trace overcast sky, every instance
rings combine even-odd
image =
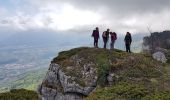
[[[147,27],[150,27],[150,31],[161,31],[170,29],[170,0],[0,0],[0,34],[5,34],[1,32],[5,30],[12,31],[18,31],[41,30],[55,31],[57,33],[65,33],[67,34],[72,31],[74,33],[80,33],[91,32],[97,25],[100,29],[101,32],[109,28],[113,31],[117,32],[119,34],[123,34],[127,31],[129,31],[133,34],[142,33],[147,33]]]

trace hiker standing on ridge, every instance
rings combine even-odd
[[[131,33],[127,32],[125,38],[124,39],[126,48],[126,52],[132,53],[131,52],[130,48],[132,41]]]
[[[105,30],[102,35],[104,44],[104,48],[106,49],[107,43],[109,39],[110,28],[109,30],[108,28],[106,32]]]
[[[117,34],[114,32],[110,32],[110,33],[111,38],[110,49],[114,49],[114,45],[116,40],[117,40]]]
[[[98,44],[99,34],[99,30],[97,26],[95,30],[93,30],[92,37],[94,37],[94,47],[98,48]]]

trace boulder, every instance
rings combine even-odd
[[[92,64],[84,65],[84,69],[80,71],[83,73],[83,78],[77,79],[74,77],[70,75],[66,75],[66,73],[62,71],[60,65],[56,64],[51,64],[49,69],[42,83],[39,87],[38,90],[39,95],[40,93],[40,98],[43,100],[79,100],[83,99],[83,97],[88,95],[89,94],[94,90],[96,86],[97,78],[95,74],[94,75],[95,71],[94,69],[90,67],[91,65]],[[84,82],[84,81],[89,83],[86,83],[89,85],[85,86],[81,86],[81,81]],[[91,68],[87,70],[87,67],[89,67]],[[76,73],[78,72],[74,72],[72,73]]]
[[[154,53],[152,56],[154,59],[163,63],[166,63],[167,61],[166,57],[164,53],[159,51],[159,52]]]

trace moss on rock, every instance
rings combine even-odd
[[[93,74],[97,76],[97,83],[98,87],[97,90],[88,97],[87,100],[111,100],[115,99],[122,100],[139,100],[145,97],[146,98],[151,98],[147,96],[156,96],[152,93],[156,93],[156,91],[166,91],[170,88],[164,87],[166,86],[170,87],[169,85],[167,85],[170,81],[168,77],[170,71],[165,70],[168,69],[168,64],[162,64],[154,60],[151,55],[139,53],[127,53],[123,51],[115,49],[116,50],[109,50],[97,48],[93,48],[81,47],[83,48],[78,48],[70,50],[71,51],[66,51],[59,53],[58,57],[54,58],[52,62],[52,63],[56,63],[60,65],[63,72],[67,75],[73,77],[74,80],[70,80],[76,82],[83,87],[88,86],[88,80],[84,78],[82,71],[85,67],[87,67],[89,63],[89,69],[91,68],[95,69],[96,72]],[[109,74],[113,74],[113,77],[117,77],[119,79],[115,80],[114,79],[114,84],[110,85],[108,85],[108,80],[107,78]]]

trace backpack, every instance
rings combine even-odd
[[[93,30],[92,37],[94,37],[94,34],[95,30]]]
[[[103,32],[102,37],[106,37],[106,32]]]
[[[117,39],[117,35],[114,31],[115,41]]]

